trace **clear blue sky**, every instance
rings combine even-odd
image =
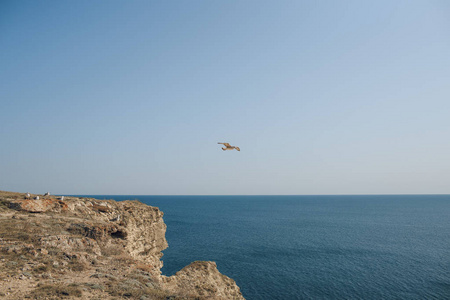
[[[377,194],[403,193],[450,193],[450,1],[440,1],[109,1],[11,1],[0,1],[0,189],[22,192],[72,194]],[[222,151],[216,142],[227,142],[240,147],[241,151]]]

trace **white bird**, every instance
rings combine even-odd
[[[240,151],[240,148],[236,146],[232,146],[228,143],[219,143],[217,144],[222,144],[226,147],[225,148],[221,148],[223,151],[228,150],[232,150],[237,149],[235,150]]]

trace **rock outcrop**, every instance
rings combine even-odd
[[[67,210],[67,204],[62,201],[55,199],[39,199],[35,200],[29,199],[22,199],[20,200],[12,201],[10,204],[10,208],[27,212],[34,213],[40,213],[48,211],[55,211],[59,212]]]
[[[194,298],[199,296],[207,298],[214,294],[214,299],[237,299],[240,294],[240,290],[232,279],[220,273],[215,262],[196,261],[187,266],[172,276],[168,277],[163,277],[164,286],[167,289],[174,292],[181,290],[189,291]],[[195,277],[195,281],[191,279]]]
[[[0,298],[11,299],[33,298],[38,299],[58,299],[62,297],[90,299],[116,299],[120,298],[143,299],[244,299],[239,288],[233,280],[219,272],[214,262],[194,262],[170,277],[162,276],[160,270],[162,266],[162,251],[168,247],[165,237],[166,226],[163,220],[163,213],[158,208],[149,206],[137,201],[124,201],[102,200],[72,197],[59,198],[54,196],[40,196],[38,200],[31,200],[24,194],[0,192]]]

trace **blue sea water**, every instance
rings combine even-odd
[[[164,212],[169,248],[164,251],[162,273],[170,276],[194,260],[209,260],[217,262],[219,271],[235,280],[246,299],[450,299],[450,195],[307,196],[128,196],[97,195],[96,198],[121,200],[134,199],[159,208]]]

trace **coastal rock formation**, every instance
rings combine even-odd
[[[214,262],[194,262],[170,277],[161,275],[162,251],[168,247],[165,237],[166,226],[163,220],[163,213],[158,208],[149,206],[137,201],[126,201],[100,200],[89,198],[66,197],[62,200],[54,196],[41,196],[39,200],[32,200],[25,194],[0,192],[0,299],[58,299],[62,298],[105,299],[244,299],[239,288],[233,280],[219,272]]]
[[[10,208],[24,211],[34,213],[39,213],[49,211],[55,211],[59,212],[63,210],[67,210],[67,205],[62,201],[54,199],[39,199],[35,200],[27,199],[23,199],[19,200],[13,201],[10,204]]]
[[[175,292],[179,290],[189,291],[192,297],[212,297],[209,295],[214,295],[214,299],[240,299],[236,296],[241,294],[240,293],[239,289],[232,279],[220,273],[215,262],[196,261],[185,267],[174,275],[169,277],[163,277],[164,286],[169,290]],[[193,277],[197,280],[192,280]]]

